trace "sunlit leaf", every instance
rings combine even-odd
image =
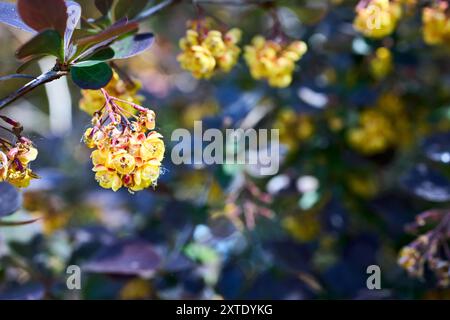
[[[145,34],[140,34],[129,36],[121,40],[114,42],[111,46],[115,53],[114,55],[114,59],[122,59],[131,57],[140,53],[147,49],[153,44],[154,40],[154,35],[151,33],[143,33]]]
[[[31,28],[24,23],[20,17],[17,11],[17,7],[16,7],[15,3],[8,3],[0,2],[0,22],[4,23],[8,25],[25,31],[35,33],[36,31]]]

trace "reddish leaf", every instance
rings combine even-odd
[[[83,46],[101,42],[126,33],[137,30],[138,26],[138,22],[130,22],[132,23],[124,22],[119,22],[106,29],[99,33],[94,35],[79,39],[77,42],[78,45]]]
[[[23,21],[29,26],[38,31],[41,31],[47,29],[56,29],[62,37],[64,34],[68,17],[66,3],[62,0],[18,0],[17,5],[19,13]]]

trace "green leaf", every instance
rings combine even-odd
[[[131,19],[138,15],[146,6],[148,4],[148,0],[135,0],[131,1],[127,0],[118,0],[115,5],[113,9],[113,16],[115,21],[116,21],[123,18]]]
[[[17,0],[17,7],[21,18],[26,24],[37,31],[42,31],[46,29],[53,29],[58,31],[61,36],[63,36],[65,31],[68,17],[67,12],[67,8],[64,0]]]
[[[154,41],[154,37],[152,33],[145,33],[141,34],[131,35],[115,42],[110,46],[114,51],[114,59],[122,59],[131,57],[140,53],[146,50],[152,45]]]
[[[63,60],[63,44],[62,39],[58,32],[54,30],[49,29],[41,32],[19,48],[16,52],[16,57],[20,59],[24,59],[31,56],[40,55],[52,55],[57,57]]]
[[[85,58],[81,61],[86,61],[90,60],[97,61],[104,61],[109,60],[113,58],[115,54],[115,52],[112,48],[108,47],[104,48],[102,48],[96,51],[91,55],[86,58]]]
[[[104,62],[94,61],[86,61],[81,65],[76,65],[72,66],[70,72],[72,80],[82,89],[99,89],[107,85],[113,76],[113,72],[108,64]]]

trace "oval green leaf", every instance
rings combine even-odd
[[[72,80],[82,89],[99,89],[107,85],[113,76],[113,72],[108,64],[104,62],[94,61],[86,61],[81,65],[76,65],[72,66],[70,72]]]
[[[16,51],[16,57],[20,59],[25,59],[37,55],[52,55],[57,57],[63,60],[63,43],[61,37],[57,31],[48,29],[49,30],[45,30],[38,34],[23,45]]]

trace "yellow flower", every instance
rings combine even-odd
[[[17,157],[17,159],[23,164],[21,165],[26,165],[30,162],[35,160],[36,159],[38,154],[38,150],[37,149],[30,145],[26,145],[22,151],[20,151]]]
[[[185,38],[182,38],[179,43],[179,46],[182,51],[177,58],[182,68],[191,72],[195,78],[210,78],[216,71],[229,72],[237,62],[239,56],[240,50],[237,44],[240,40],[242,32],[238,29],[232,29],[224,35],[220,32],[216,30],[205,30],[205,26],[201,26],[202,32],[198,32],[192,29],[187,30]]]
[[[162,161],[164,155],[165,149],[164,143],[161,139],[162,136],[159,134],[150,134],[142,144],[142,145],[140,149],[140,153],[143,160],[148,160],[155,159],[158,161]]]
[[[423,29],[423,33],[424,41],[428,44],[432,45],[449,44],[450,42],[450,16],[447,11],[448,9],[448,3],[443,1],[438,4],[432,7],[428,7],[424,8],[422,13]]]
[[[378,79],[382,79],[391,72],[392,68],[392,55],[389,49],[381,47],[376,50],[374,57],[371,60],[369,65],[370,71],[374,78]]]
[[[279,130],[279,134],[280,142],[286,145],[288,149],[292,151],[297,150],[301,143],[310,139],[313,135],[315,131],[315,127],[313,119],[310,115],[303,114],[299,115],[291,108],[285,108],[278,114],[276,119],[272,127]]]
[[[305,43],[301,41],[295,41],[286,46],[284,46],[274,41],[265,39],[261,36],[257,36],[253,38],[251,45],[245,47],[244,57],[249,67],[251,75],[255,79],[267,79],[271,86],[283,88],[288,86],[292,81],[292,74],[295,68],[295,62],[301,59],[307,50],[307,47]]]
[[[134,169],[136,165],[135,160],[135,158],[131,155],[124,152],[122,153],[116,154],[113,158],[112,162],[114,167],[118,173],[123,174],[130,174]]]
[[[395,29],[399,19],[400,19],[402,12],[401,4],[395,0],[391,1],[389,0],[372,0],[364,7],[359,6],[355,9],[357,14],[353,23],[354,28],[366,36],[372,38],[382,38],[392,33]]]
[[[127,114],[123,114],[123,110],[112,103],[99,114],[94,115],[92,123],[95,127],[87,129],[84,135],[84,140],[87,146],[96,149],[90,154],[96,179],[101,187],[116,191],[122,187],[126,188],[131,192],[142,190],[156,184],[158,178],[160,174],[161,162],[164,156],[165,148],[162,135],[155,131],[155,112],[138,105],[132,105],[140,114],[131,117],[133,121],[129,120]],[[114,101],[115,97],[111,97],[107,92],[103,90],[106,101]]]
[[[31,169],[27,168],[23,170],[20,170],[12,168],[8,171],[7,181],[11,184],[19,188],[23,188],[28,187],[32,178],[34,177],[32,172]]]
[[[29,164],[37,158],[38,150],[34,148],[31,141],[24,137],[19,137],[18,141],[14,145],[9,143],[4,144],[0,144],[0,181],[6,181],[19,188],[21,188],[29,186],[31,179],[39,177],[29,168]]]
[[[122,187],[122,181],[118,175],[114,172],[106,169],[107,170],[103,170],[96,172],[95,177],[96,181],[98,182],[100,186],[106,189],[112,189],[114,192],[118,190]]]

